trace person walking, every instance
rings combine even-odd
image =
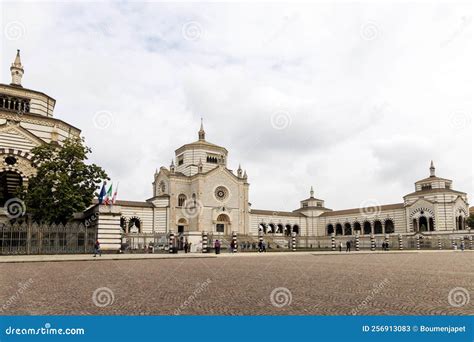
[[[190,242],[188,242],[188,253],[192,252],[191,251],[191,247],[192,243]]]
[[[348,240],[346,243],[346,252],[350,252],[351,250],[351,242]]]
[[[100,247],[100,243],[98,239],[97,239],[94,245],[94,255],[93,255],[95,258],[98,253],[101,258],[102,252]]]
[[[343,246],[342,242],[339,242],[339,252],[342,252],[342,248]]]
[[[184,250],[187,255],[188,252],[188,241],[186,240],[184,244]]]
[[[220,250],[221,246],[220,241],[217,239],[216,238],[214,245],[215,250],[215,254],[220,254]]]

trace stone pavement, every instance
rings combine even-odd
[[[364,315],[474,315],[474,268],[472,252],[427,252],[405,251],[407,252],[363,253],[309,253],[223,254],[219,256],[189,257],[185,255],[167,259],[109,260],[104,259],[100,262],[87,262],[83,261],[0,263],[0,315],[32,315],[119,315],[205,315],[349,315],[353,314]]]

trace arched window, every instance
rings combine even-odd
[[[294,234],[298,235],[300,234],[300,230],[298,225],[294,225],[293,228],[293,233],[296,233]]]
[[[363,234],[366,235],[370,235],[372,232],[372,227],[370,222],[366,221],[365,221],[363,225]]]
[[[284,228],[282,224],[278,224],[277,226],[277,230],[276,233],[281,234],[283,233]]]
[[[270,223],[269,226],[269,230],[268,232],[273,234],[274,233],[276,232],[276,229],[274,224],[272,223]]]
[[[290,236],[291,234],[291,225],[289,224],[288,223],[285,227],[285,234],[286,236]]]
[[[359,233],[360,235],[361,230],[361,226],[359,222],[354,222],[353,227],[354,227],[354,231],[355,233]]]
[[[334,233],[334,226],[332,224],[328,224],[327,227],[327,235],[330,235]]]
[[[426,217],[424,216],[420,216],[419,219],[419,231],[421,232],[428,231],[428,221]]]
[[[434,231],[435,229],[434,225],[434,221],[432,217],[431,216],[428,220],[429,224],[429,229],[430,231]]]
[[[341,224],[339,223],[337,223],[336,226],[336,235],[343,235],[343,229]]]
[[[180,207],[184,206],[187,198],[186,195],[182,194],[181,193],[178,197],[178,206]]]
[[[263,232],[261,233],[265,234],[267,233],[267,225],[265,223],[261,223],[260,225],[259,223],[259,232]]]
[[[374,234],[383,234],[383,229],[381,221],[377,220],[374,223]]]
[[[130,219],[128,225],[128,229],[129,233],[141,233],[141,222],[139,218],[138,217],[134,217]]]
[[[391,219],[387,219],[385,222],[385,233],[387,234],[391,234],[395,232],[394,223]]]
[[[352,235],[351,224],[349,223],[345,223],[344,226],[344,235]]]

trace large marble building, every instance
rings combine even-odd
[[[466,218],[470,215],[466,193],[454,190],[451,180],[438,177],[432,161],[427,177],[415,182],[414,191],[405,195],[400,203],[382,205],[375,202],[370,207],[341,210],[330,210],[324,200],[316,198],[312,187],[310,191],[310,197],[301,201],[299,207],[291,211],[258,210],[251,207],[249,196],[249,176],[240,166],[234,171],[228,166],[229,154],[226,148],[213,144],[206,139],[206,134],[202,121],[197,140],[176,149],[170,167],[162,167],[153,175],[152,197],[144,201],[133,201],[119,200],[112,206],[94,204],[84,214],[84,219],[98,228],[98,234],[104,248],[118,249],[124,236],[133,236],[174,233],[180,242],[186,239],[193,242],[195,249],[199,247],[202,232],[224,237],[235,233],[243,239],[251,240],[262,234],[277,244],[286,245],[289,235],[297,235],[300,244],[308,245],[333,234],[342,238],[350,238],[357,234],[363,237],[373,235],[382,237],[388,234],[463,234],[467,232]],[[56,100],[43,93],[22,87],[21,83],[24,70],[18,53],[11,67],[12,81],[10,85],[0,84],[0,156],[2,163],[0,175],[0,194],[1,206],[14,195],[14,190],[18,185],[25,184],[35,171],[30,152],[33,147],[46,142],[61,142],[68,137],[79,136],[80,130],[52,116]]]
[[[68,137],[80,135],[80,130],[65,122],[54,117],[54,109],[56,101],[51,97],[39,91],[29,89],[22,87],[22,78],[24,74],[24,68],[22,64],[19,50],[10,68],[11,74],[11,84],[0,84],[0,208],[0,222],[5,219],[4,206],[7,201],[15,196],[16,189],[22,185],[26,185],[29,179],[35,172],[35,166],[31,161],[31,149],[44,143],[55,142],[59,143]]]

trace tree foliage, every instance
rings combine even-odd
[[[94,164],[86,164],[87,156],[91,151],[90,147],[85,146],[82,138],[69,138],[64,141],[62,147],[55,143],[44,144],[32,149],[32,161],[37,167],[36,175],[30,178],[27,189],[23,193],[28,215],[35,221],[49,223],[64,223],[71,219],[74,213],[83,211],[90,206],[95,195],[103,180],[107,178],[106,172],[100,167]]]
[[[470,214],[470,215],[467,219],[467,224],[470,228],[474,228],[474,214]]]

